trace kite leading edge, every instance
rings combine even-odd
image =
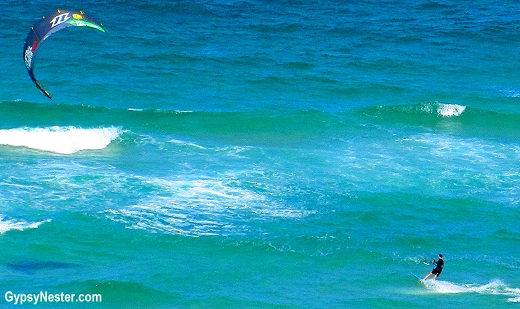
[[[100,31],[105,32],[105,28],[100,24],[88,17],[82,12],[82,11],[58,10],[49,16],[45,17],[34,26],[31,29],[24,43],[23,58],[30,77],[40,91],[51,100],[52,98],[48,91],[45,90],[36,79],[34,75],[34,60],[36,52],[40,44],[53,33],[68,27],[75,26],[83,26],[93,28]]]

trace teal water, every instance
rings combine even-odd
[[[108,33],[73,27],[54,34],[38,50],[35,73],[41,84],[54,96],[52,102],[38,92],[27,75],[21,55],[25,35],[38,18],[64,6],[54,1],[7,2],[0,5],[6,21],[0,23],[2,70],[0,101],[0,230],[1,306],[12,307],[4,293],[39,293],[102,294],[102,303],[67,303],[62,307],[129,308],[421,308],[425,307],[512,308],[520,303],[518,210],[520,199],[520,114],[517,109],[520,92],[517,75],[519,40],[518,4],[507,1],[498,5],[457,1],[418,2],[364,1],[358,3],[290,1],[158,1],[74,2],[67,4],[103,23]],[[447,266],[437,282],[420,283],[411,273],[423,276],[432,268],[423,264],[443,252]]]

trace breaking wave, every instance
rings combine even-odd
[[[17,230],[22,231],[26,229],[31,229],[38,228],[41,224],[52,221],[50,220],[51,219],[38,222],[34,222],[30,223],[23,220],[19,221],[13,220],[4,220],[4,216],[0,215],[0,234],[4,234],[6,232],[13,230]]]
[[[84,129],[71,126],[67,127],[62,127],[55,126],[43,128],[20,128],[0,130],[0,145],[23,147],[62,154],[72,154],[84,150],[97,150],[106,148],[112,141],[119,137],[122,131],[120,128],[113,127],[103,128]]]
[[[413,115],[417,116],[422,115],[431,115],[444,118],[457,117],[462,115],[466,110],[466,106],[457,104],[444,103],[438,102],[432,102],[432,103],[409,105],[385,106],[377,106],[359,109],[365,114],[380,117],[391,117],[393,118],[399,116]]]
[[[465,111],[466,107],[461,105],[455,104],[433,103],[435,104],[430,104],[424,105],[426,111],[430,113],[435,113],[440,116],[445,117],[456,117],[461,115]]]

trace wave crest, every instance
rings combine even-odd
[[[449,117],[457,117],[462,115],[466,109],[466,106],[457,104],[435,102],[430,103],[411,105],[383,106],[371,107],[362,109],[365,114],[374,116],[383,117],[387,116],[393,118],[401,116],[421,116],[430,115],[439,116],[444,118]]]
[[[52,221],[49,219],[50,220],[45,220],[43,221],[30,223],[25,221],[5,220],[4,222],[4,217],[0,215],[0,234],[3,234],[8,231],[15,230],[24,231],[22,230],[29,229],[38,228],[41,224]]]
[[[461,115],[465,111],[466,107],[466,106],[455,104],[436,103],[434,104],[428,104],[424,106],[427,108],[434,109],[437,114],[438,115],[444,117],[457,117]]]

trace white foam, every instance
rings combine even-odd
[[[457,285],[450,282],[438,280],[424,280],[423,283],[427,289],[428,289],[437,293],[446,294],[451,294],[464,293],[469,292],[468,288],[466,287]]]
[[[448,118],[451,117],[456,117],[462,115],[466,108],[466,106],[455,104],[448,104],[437,102],[423,105],[421,108],[424,112],[426,112],[430,114],[434,114],[435,113],[440,116]]]
[[[183,146],[188,146],[196,148],[203,150],[206,149],[205,147],[198,145],[194,143],[184,141],[180,140],[172,139],[168,142],[175,144]]]
[[[439,280],[424,280],[423,283],[427,289],[436,293],[447,294],[472,293],[484,294],[489,295],[500,295],[509,296],[508,302],[520,302],[520,289],[516,288],[512,288],[508,286],[500,280],[493,280],[485,285],[473,284],[460,285],[453,283],[445,281]]]
[[[292,219],[306,216],[311,213],[296,209],[289,209],[272,201],[266,196],[253,191],[235,186],[232,182],[210,179],[180,180],[146,179],[154,193],[133,205],[118,209],[111,209],[105,212],[110,219],[124,224],[128,228],[142,229],[152,232],[178,234],[192,236],[243,234],[252,220],[263,220],[267,218],[277,218]]]
[[[461,105],[455,104],[447,104],[439,103],[437,106],[437,114],[443,117],[456,117],[461,115],[465,111],[466,107]]]
[[[37,128],[20,128],[0,130],[0,145],[5,145],[19,147],[23,147],[63,154],[72,154],[82,150],[97,150],[105,148],[122,133],[121,129],[115,127],[86,129],[73,127],[63,127],[53,126],[55,127]]]
[[[52,221],[49,219],[50,220],[45,220],[43,221],[30,223],[25,221],[6,220],[5,221],[3,216],[0,216],[0,234],[2,234],[8,231],[15,230],[23,231],[23,230],[27,229],[31,229],[38,228],[41,224]]]

